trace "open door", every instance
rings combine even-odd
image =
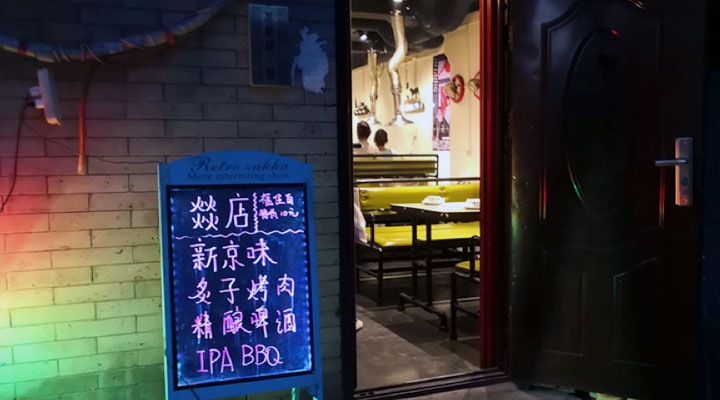
[[[675,168],[656,168],[655,160],[674,158],[677,137],[694,139],[696,149],[701,148],[704,29],[704,0],[510,0],[512,70],[510,110],[511,192],[510,255],[511,259],[510,368],[513,377],[522,381],[567,386],[585,390],[643,399],[692,399],[698,309],[699,251],[699,213],[697,204],[677,206]],[[694,181],[691,175],[677,179],[681,188],[690,188]]]

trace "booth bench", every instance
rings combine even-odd
[[[367,224],[367,232],[368,242],[358,244],[377,255],[377,268],[358,265],[356,271],[356,279],[359,285],[360,271],[377,279],[378,303],[383,305],[383,280],[387,272],[397,272],[407,268],[394,268],[388,271],[384,264],[387,252],[414,250],[414,239],[427,242],[427,226],[431,229],[431,241],[436,243],[451,242],[456,239],[465,239],[479,235],[479,221],[456,223],[436,223],[429,225],[419,225],[416,221],[408,220],[407,216],[400,215],[391,209],[391,204],[404,203],[420,203],[428,196],[440,196],[447,202],[462,202],[469,198],[479,198],[480,188],[479,182],[468,184],[447,184],[432,186],[358,187],[359,203]],[[416,271],[414,251],[412,257],[414,276]]]

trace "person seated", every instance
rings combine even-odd
[[[356,128],[357,132],[357,136],[360,143],[360,147],[352,149],[354,154],[377,154],[378,150],[375,146],[369,143],[368,140],[371,134],[371,129],[368,123],[364,121],[358,123]]]
[[[398,154],[394,149],[386,147],[389,140],[388,138],[388,134],[384,129],[379,129],[375,134],[374,139],[375,145],[376,143],[378,149],[377,153],[381,155],[393,155]]]

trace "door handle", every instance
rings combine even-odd
[[[654,162],[657,167],[675,167],[675,204],[678,206],[691,206],[693,202],[693,138],[687,137],[682,137],[675,140],[675,158],[666,160],[658,160]]]

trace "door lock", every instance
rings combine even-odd
[[[693,138],[689,137],[683,137],[675,139],[675,159],[665,160],[659,160],[655,161],[655,165],[659,167],[675,167],[675,204],[678,206],[689,206],[693,205]]]

